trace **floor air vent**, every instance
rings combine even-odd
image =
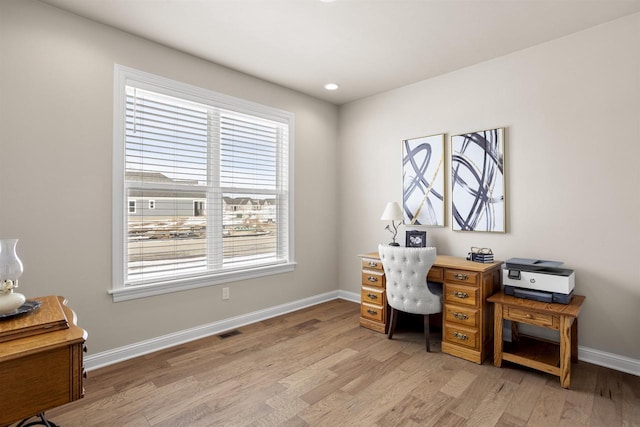
[[[233,330],[221,334],[218,336],[222,339],[225,339],[233,336],[241,334],[241,332],[237,330]]]

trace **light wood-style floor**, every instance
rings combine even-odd
[[[91,372],[86,382],[86,394],[83,399],[47,413],[48,418],[61,426],[429,426],[640,426],[640,378],[582,362],[573,365],[570,390],[561,389],[557,377],[513,365],[497,369],[489,361],[479,365],[441,353],[437,335],[431,353],[425,353],[421,332],[400,332],[390,341],[385,335],[358,327],[359,305],[341,299],[240,328],[240,334],[224,338],[214,336]]]

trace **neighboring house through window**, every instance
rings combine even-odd
[[[293,207],[290,186],[293,114],[242,100],[146,73],[116,65],[114,155],[115,162],[114,185],[113,286],[110,292],[117,301],[289,271],[294,269],[293,242]],[[136,201],[140,201],[141,209],[136,209]]]
[[[201,216],[205,216],[204,203],[204,201],[196,200],[193,203],[194,207],[193,211],[193,216],[197,217]]]

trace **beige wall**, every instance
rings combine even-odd
[[[523,257],[560,260],[576,271],[576,291],[588,297],[580,318],[579,345],[640,360],[640,164],[640,13],[619,20],[513,54],[343,106],[340,111],[340,225],[340,288],[357,293],[359,284],[358,260],[356,254],[373,250],[379,242],[390,241],[379,218],[388,200],[401,201],[401,140],[408,138],[441,133],[451,135],[496,127],[506,127],[507,234],[452,232],[449,211],[446,228],[428,230],[440,254],[466,256],[470,246],[492,247],[497,258]]]
[[[318,294],[338,289],[359,293],[358,254],[390,240],[379,217],[387,200],[401,200],[401,139],[445,132],[449,135],[500,126],[507,127],[506,149],[508,234],[454,233],[449,227],[428,230],[440,253],[464,256],[470,246],[491,246],[499,259],[517,256],[562,260],[577,273],[577,290],[588,297],[580,322],[580,345],[640,360],[640,314],[640,170],[636,163],[640,155],[640,15],[635,15],[523,51],[344,106],[339,110],[332,105],[74,16],[31,0],[0,1],[0,238],[20,237],[18,249],[26,267],[20,290],[28,296],[55,294],[65,295],[90,334],[89,347],[95,353]],[[297,270],[293,273],[231,284],[231,300],[222,302],[220,285],[114,304],[107,292],[111,285],[111,161],[114,62],[289,111],[296,114],[295,155],[295,197]],[[338,205],[338,215],[331,210],[321,208]]]
[[[36,1],[0,1],[0,238],[19,237],[18,250],[25,267],[20,290],[29,297],[54,294],[65,295],[89,334],[89,350],[95,353],[337,289],[337,213],[332,209],[322,211],[322,221],[318,221],[319,208],[336,205],[337,107],[326,103],[89,21],[37,2]],[[292,112],[295,116],[295,228],[297,269],[292,273],[230,284],[231,300],[222,302],[220,285],[114,304],[107,291],[111,286],[111,211],[113,84],[114,62],[120,64]]]

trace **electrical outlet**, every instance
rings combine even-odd
[[[222,287],[222,299],[224,300],[228,300],[230,297],[229,289],[228,287],[224,287],[223,289]]]

